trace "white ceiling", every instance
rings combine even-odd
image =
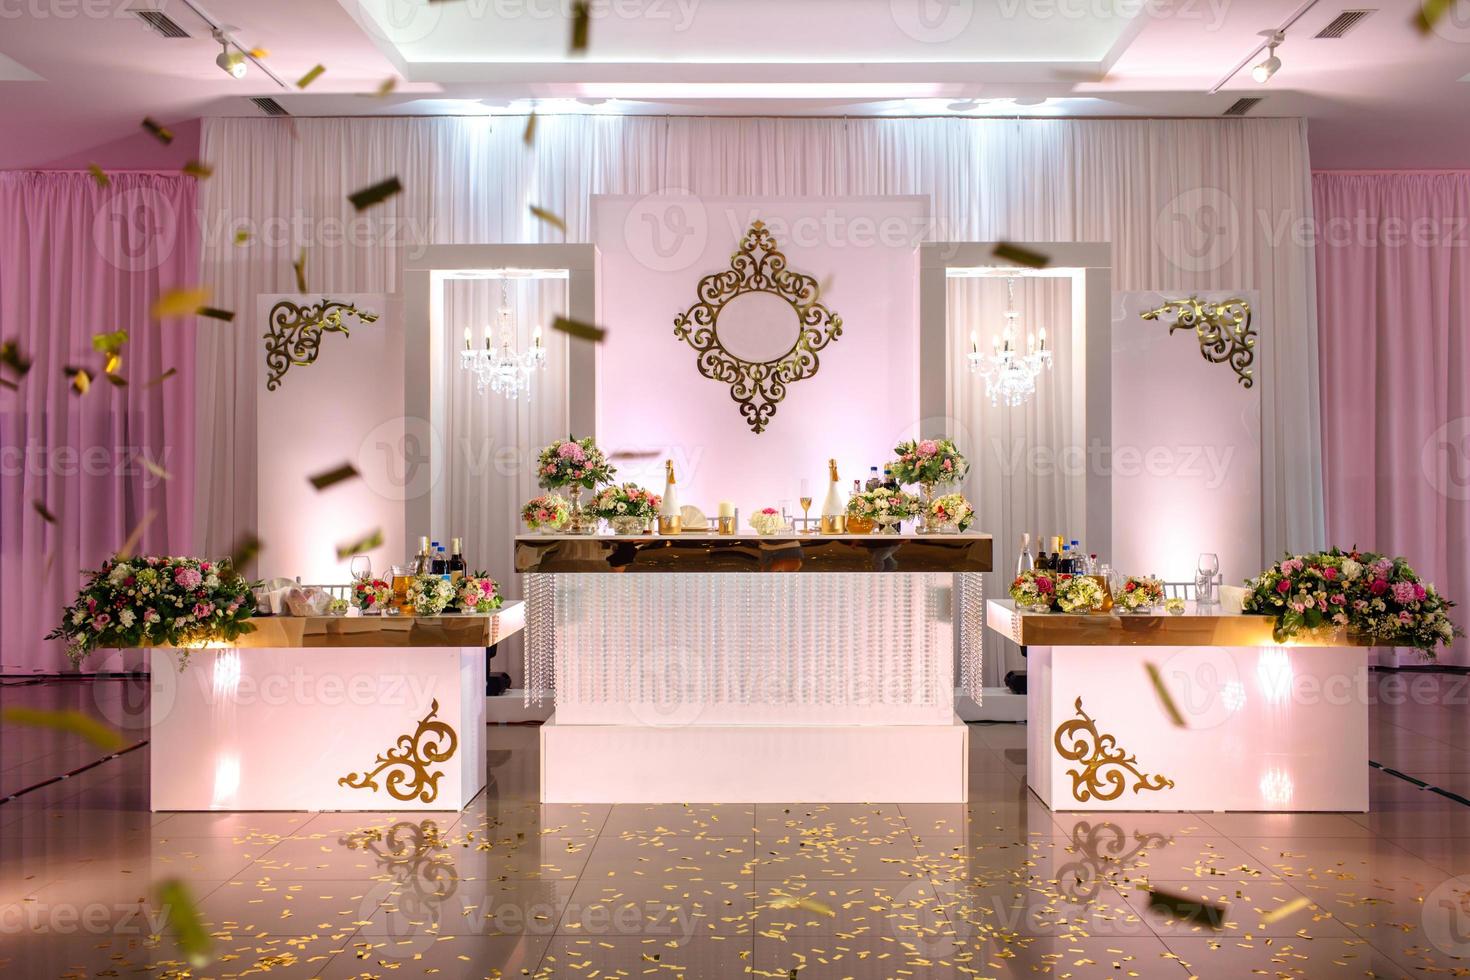
[[[945,0],[594,0],[588,53],[568,55],[570,0],[31,0],[0,9],[0,125],[13,137],[0,143],[0,167],[38,166],[135,133],[142,115],[173,122],[198,116],[256,114],[247,96],[270,95],[298,115],[445,114],[540,111],[807,115],[1216,116],[1243,94],[1266,97],[1251,115],[1307,116],[1317,168],[1470,167],[1470,0],[1462,0],[1427,38],[1410,27],[1415,0]],[[267,48],[264,64],[287,83],[283,88],[253,65],[242,81],[225,76],[213,63],[219,51],[196,9],[232,26],[241,45]],[[1256,84],[1246,68],[1214,94],[1209,92],[1261,42],[1259,32],[1276,28],[1306,6],[1278,52],[1285,65],[1267,85]],[[170,40],[150,31],[130,10],[144,6],[165,12],[194,37]],[[1374,9],[1345,39],[1318,39],[1311,36],[1345,9]],[[319,62],[328,70],[303,93],[293,82]],[[385,99],[372,94],[392,75],[399,86]]]

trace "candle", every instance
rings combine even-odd
[[[537,348],[541,347],[542,343],[542,329],[540,325],[537,325],[534,330],[533,337],[533,346]]]
[[[492,345],[492,327],[487,323],[484,330],[484,345],[487,350],[491,349]]]
[[[728,501],[720,501],[718,505],[718,511],[717,516],[721,518],[730,518],[734,516],[734,506],[732,502]]]
[[[466,326],[464,330],[464,342],[466,350],[470,349],[472,344],[472,332],[470,327]]]

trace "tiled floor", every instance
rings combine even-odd
[[[1050,813],[1024,789],[1025,728],[973,725],[970,805],[538,805],[535,728],[494,726],[489,731],[491,786],[464,812],[410,820],[386,814],[149,814],[146,746],[0,805],[0,974],[25,978],[106,976],[437,977],[889,977],[1407,977],[1470,974],[1470,807],[1374,770],[1370,814],[1124,814],[1089,816]],[[1470,687],[1463,677],[1436,673],[1410,704],[1374,704],[1372,756],[1376,761],[1470,796]],[[0,797],[84,765],[100,754],[69,736],[7,727],[0,737]],[[109,681],[0,687],[0,704],[85,708],[142,739],[140,685]],[[151,886],[170,877],[187,882],[213,943],[213,963],[190,972]],[[1153,903],[1150,889],[1173,897]]]

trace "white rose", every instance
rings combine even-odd
[[[1354,581],[1362,574],[1362,565],[1351,559],[1345,559],[1342,564],[1341,569],[1344,578],[1348,581]]]
[[[211,590],[218,589],[220,582],[218,576],[212,573],[204,579],[204,585],[207,589]]]
[[[123,627],[131,627],[135,621],[135,615],[130,609],[123,609],[119,611],[118,618]]]

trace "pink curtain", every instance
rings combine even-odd
[[[197,284],[199,243],[195,208],[196,180],[184,176],[137,173],[113,174],[110,187],[100,188],[89,174],[65,172],[0,172],[0,340],[12,341],[32,366],[22,377],[0,365],[0,378],[16,386],[0,386],[0,673],[35,673],[68,669],[61,644],[41,640],[79,587],[82,572],[116,550],[149,514],[153,515],[139,545],[140,552],[177,553],[189,551],[192,518],[194,405],[194,320],[153,321],[149,310],[164,290]],[[103,356],[92,348],[93,335],[127,330],[119,373],[127,386],[113,385],[102,376]],[[88,368],[96,378],[87,395],[76,393],[65,371],[68,366]],[[57,519],[49,524],[38,511],[37,502]]]
[[[1449,597],[1463,604],[1470,599],[1470,319],[1470,173],[1317,173],[1312,182],[1318,236],[1316,249],[1326,518],[1329,541],[1403,555]],[[1470,651],[1462,640],[1444,661],[1470,665]],[[1470,624],[1469,606],[1456,610],[1457,623]]]

